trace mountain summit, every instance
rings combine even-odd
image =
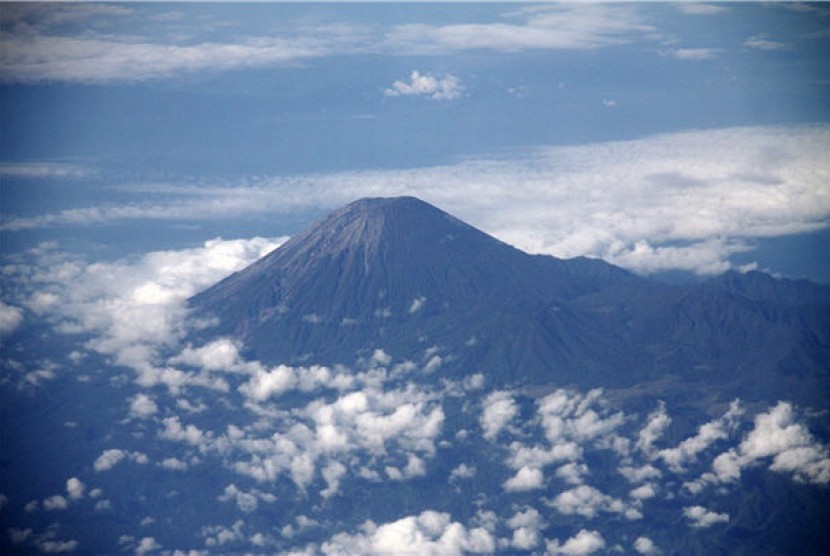
[[[758,276],[732,275],[696,286],[671,286],[647,280],[600,261],[581,258],[568,260],[526,254],[414,197],[361,199],[341,208],[257,262],[192,298],[192,308],[219,321],[208,333],[241,339],[249,356],[271,363],[311,360],[332,364],[369,356],[379,347],[401,359],[418,360],[430,354],[442,353],[442,372],[453,376],[482,372],[495,384],[553,385],[624,387],[651,385],[664,391],[673,384],[690,382],[720,398],[740,389],[761,398],[775,395],[764,375],[788,373],[797,378],[789,382],[795,395],[827,397],[825,381],[817,381],[830,357],[830,313],[826,288],[798,286],[798,295],[775,296],[776,291],[796,292],[783,281],[778,287],[765,286],[763,296],[748,294],[757,290]]]

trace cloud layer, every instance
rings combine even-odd
[[[31,217],[8,218],[4,227],[9,230],[66,225],[78,225],[134,219],[199,220],[317,208],[332,209],[362,196],[414,195],[431,202],[507,242],[528,251],[564,257],[593,256],[642,273],[678,268],[708,275],[730,269],[729,256],[750,250],[754,239],[809,232],[826,227],[830,213],[830,163],[825,155],[830,146],[830,126],[801,126],[738,128],[659,135],[638,140],[534,149],[502,157],[472,159],[447,166],[249,180],[244,187],[212,186],[147,186],[136,191],[171,196],[165,204],[134,204],[81,208]]]

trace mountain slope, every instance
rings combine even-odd
[[[788,387],[795,399],[826,400],[830,351],[828,287],[778,282],[768,276],[731,274],[697,286],[670,286],[643,279],[600,261],[532,256],[499,241],[418,199],[406,197],[360,200],[342,208],[249,267],[194,297],[190,303],[198,312],[218,318],[218,325],[207,333],[240,338],[249,356],[268,362],[298,362],[307,359],[332,364],[370,355],[377,347],[413,361],[434,353],[443,355],[443,373],[455,377],[483,371],[493,384],[568,385],[623,388],[650,383],[686,385],[691,384],[720,397],[747,388],[757,400],[775,397],[782,375],[791,378]]]

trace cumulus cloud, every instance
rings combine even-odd
[[[498,434],[518,413],[518,408],[511,394],[505,391],[495,391],[488,395],[482,403],[483,409],[480,419],[480,423],[483,430],[484,439],[491,440],[495,439]]]
[[[162,545],[156,541],[154,537],[144,537],[140,539],[135,549],[135,555],[142,555],[157,551],[162,548]]]
[[[218,496],[218,500],[223,502],[234,501],[240,510],[245,513],[250,513],[257,510],[260,500],[270,503],[276,502],[277,498],[272,494],[263,492],[256,489],[247,492],[240,489],[233,483],[226,486],[222,495]]]
[[[593,518],[600,512],[615,513],[623,515],[626,519],[635,520],[643,517],[639,510],[621,500],[610,496],[589,485],[580,485],[561,493],[548,502],[549,506],[566,515],[580,515],[587,518]]]
[[[688,519],[690,527],[699,528],[707,528],[718,523],[725,523],[729,521],[729,515],[725,513],[718,513],[708,510],[701,506],[692,506],[683,508],[683,515]]]
[[[647,555],[655,555],[660,553],[660,552],[655,543],[649,538],[644,536],[639,536],[634,542],[633,546],[635,550],[638,554]]]
[[[23,311],[21,308],[9,305],[0,300],[0,337],[9,334],[18,328],[23,323]]]
[[[48,498],[44,499],[42,505],[45,510],[60,510],[68,508],[68,502],[66,498],[60,495],[55,495]]]
[[[531,550],[537,547],[541,542],[541,530],[546,525],[539,512],[534,508],[530,507],[522,511],[518,511],[510,518],[506,522],[507,526],[513,530],[513,535],[509,545],[519,550]]]
[[[3,225],[8,229],[139,219],[194,220],[319,208],[330,209],[360,197],[383,195],[413,195],[435,204],[491,234],[526,251],[563,257],[586,256],[601,258],[642,274],[675,268],[709,275],[730,269],[729,257],[749,250],[753,239],[816,231],[825,227],[830,210],[830,196],[825,185],[830,174],[830,165],[825,154],[830,144],[830,125],[719,129],[665,134],[633,140],[568,147],[557,146],[515,152],[501,157],[468,159],[448,166],[271,178],[250,178],[242,188],[212,185],[146,186],[145,191],[170,198],[159,205],[132,205],[70,209],[66,212],[8,219]],[[486,196],[481,194],[482,183],[488,184]]]
[[[107,449],[97,458],[93,465],[96,472],[101,472],[110,470],[124,460],[128,460],[140,464],[144,464],[148,463],[148,457],[143,452],[132,452],[120,449]]]
[[[660,450],[656,455],[667,463],[671,470],[678,472],[683,470],[688,463],[695,460],[696,456],[705,450],[716,441],[728,438],[735,430],[744,411],[737,399],[731,403],[727,412],[720,418],[702,425],[694,436],[684,440],[677,447]]]
[[[635,447],[642,452],[649,455],[653,453],[653,443],[660,438],[671,423],[671,419],[668,415],[665,408],[665,404],[661,401],[657,409],[649,415],[646,425],[639,431]]]
[[[323,554],[341,554],[345,553],[362,554],[433,554],[460,555],[466,553],[492,553],[495,549],[495,540],[490,532],[483,528],[479,527],[469,529],[459,522],[453,522],[449,514],[427,510],[416,516],[409,516],[393,522],[377,525],[370,521],[365,522],[357,534],[339,533],[321,546]]]
[[[37,250],[30,274],[25,277],[29,287],[35,288],[28,301],[29,308],[51,320],[60,331],[71,333],[92,333],[95,337],[84,345],[90,349],[112,357],[115,364],[135,369],[139,383],[146,387],[161,383],[175,390],[191,382],[208,387],[222,388],[222,383],[214,382],[208,377],[185,373],[160,361],[159,349],[173,349],[193,324],[187,322],[186,299],[198,291],[259,258],[279,245],[281,240],[253,238],[249,240],[210,240],[198,248],[147,253],[138,259],[101,263],[91,263],[68,256],[49,247]],[[180,358],[182,363],[190,363],[200,356],[205,360],[217,356],[218,349],[212,344],[208,354],[185,349]],[[149,399],[140,395],[133,399],[137,415],[150,410]],[[203,367],[212,369],[206,362]]]
[[[507,480],[503,485],[505,490],[509,492],[518,492],[539,489],[544,486],[544,476],[540,469],[527,466],[523,466],[517,471],[515,475]]]
[[[756,465],[763,461],[771,461],[769,469],[773,471],[792,474],[797,481],[827,485],[830,481],[830,449],[816,440],[803,423],[797,422],[793,405],[787,402],[779,402],[775,407],[755,417],[753,430],[748,433],[737,447],[721,454],[713,461],[711,473],[704,474],[698,482],[688,485],[694,490],[698,490],[707,483],[728,482],[736,481],[740,476],[743,468]]]
[[[572,555],[586,555],[594,553],[605,548],[606,544],[602,536],[599,532],[582,529],[573,537],[560,544],[560,540],[556,539],[547,542],[547,553],[553,555],[557,554]]]
[[[85,489],[86,488],[83,482],[81,482],[77,477],[73,477],[68,479],[66,485],[67,494],[71,500],[79,500],[84,497]]]
[[[429,74],[423,74],[417,70],[412,70],[408,81],[396,80],[392,86],[384,91],[384,95],[393,97],[402,96],[424,96],[433,100],[455,100],[461,98],[464,88],[459,78],[451,74],[436,76]]]
[[[461,463],[455,468],[451,471],[449,479],[450,481],[466,479],[472,478],[476,475],[477,471],[476,467]]]
[[[158,407],[153,398],[145,394],[138,394],[130,401],[130,416],[144,419],[150,417],[158,412]]]

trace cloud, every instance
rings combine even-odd
[[[503,391],[495,391],[488,395],[482,403],[483,409],[480,421],[484,438],[488,440],[494,440],[498,434],[518,413],[518,407],[509,392]]]
[[[0,300],[0,337],[7,335],[15,331],[23,322],[23,311],[21,308],[9,305]]]
[[[718,513],[710,511],[701,506],[683,507],[683,515],[688,519],[690,527],[699,528],[707,528],[718,523],[727,523],[729,520],[729,515],[725,513]]]
[[[763,460],[772,460],[769,469],[773,471],[792,474],[797,481],[825,485],[830,483],[830,449],[816,440],[804,424],[796,422],[793,406],[787,402],[780,402],[767,412],[758,414],[754,420],[754,429],[747,434],[738,447],[723,453],[714,460],[712,466],[713,473],[704,474],[699,483],[691,483],[692,488],[696,489],[707,483],[728,482],[736,481],[740,476],[743,468],[756,465]]]
[[[60,495],[55,495],[43,500],[43,508],[46,510],[62,510],[68,508],[68,502],[66,498]]]
[[[606,544],[602,536],[599,532],[582,529],[573,537],[569,539],[563,544],[557,539],[548,542],[547,547],[547,553],[553,555],[558,554],[562,554],[571,556],[591,554],[605,548]]]
[[[71,477],[73,478],[68,479],[66,485],[67,494],[71,500],[79,500],[84,497],[85,489],[85,484],[75,477]]]
[[[511,492],[519,492],[539,489],[544,486],[544,476],[540,469],[527,466],[523,466],[518,470],[514,476],[505,481],[503,486],[506,491]]]
[[[0,175],[11,178],[30,179],[70,179],[74,180],[87,178],[97,173],[92,169],[86,167],[69,164],[61,163],[34,162],[30,163],[11,163],[5,162],[0,169]]]
[[[110,470],[122,461],[127,460],[140,464],[144,464],[148,463],[148,457],[143,452],[132,452],[120,449],[108,449],[103,451],[101,455],[96,459],[93,465],[96,472],[101,472]]]
[[[745,40],[743,44],[749,48],[761,50],[784,50],[792,48],[791,44],[775,41],[768,38],[764,35],[755,35]]]
[[[198,291],[259,258],[277,246],[282,240],[254,238],[248,240],[209,240],[202,247],[180,250],[152,252],[135,259],[103,263],[91,263],[66,255],[52,248],[38,250],[28,275],[21,277],[27,290],[34,290],[26,301],[30,309],[52,321],[59,331],[69,333],[91,333],[94,337],[84,347],[112,357],[114,364],[135,369],[139,383],[147,387],[162,383],[175,390],[190,383],[210,387],[223,387],[208,376],[197,376],[160,364],[159,349],[176,347],[189,328],[199,324],[187,321],[186,300]],[[192,363],[199,357],[216,356],[222,345],[214,344],[203,348],[211,352],[182,351],[181,362]],[[147,414],[151,409],[148,398],[138,396],[132,401],[137,407],[130,409]]]
[[[451,74],[446,74],[438,77],[428,74],[423,74],[413,69],[408,82],[399,80],[394,82],[391,88],[385,90],[383,95],[392,97],[405,96],[424,96],[433,100],[456,100],[461,98],[464,88],[459,78]]]
[[[158,407],[153,398],[145,394],[138,394],[131,400],[130,407],[130,416],[144,419],[150,417],[158,412]]]
[[[692,15],[705,16],[719,14],[731,9],[721,5],[708,4],[702,3],[683,2],[676,5],[678,10],[687,15]]]
[[[458,24],[438,26],[423,24],[409,24],[396,27],[389,32],[381,46],[401,53],[420,54],[444,54],[468,50],[490,50],[510,52],[541,49],[594,49],[651,39],[656,35],[655,28],[647,23],[638,11],[632,6],[589,4],[562,5],[525,8],[505,15],[504,21],[492,23]]]
[[[136,82],[151,79],[166,78],[188,73],[292,65],[304,60],[344,53],[357,49],[362,41],[361,31],[344,25],[333,25],[278,35],[245,37],[233,42],[178,43],[157,38],[97,33],[92,30],[83,33],[61,34],[53,30],[45,31],[19,26],[6,29],[0,44],[4,53],[4,81],[25,83],[56,82],[105,83],[116,81]]]
[[[657,409],[649,415],[646,425],[640,430],[635,446],[637,449],[646,454],[653,454],[653,443],[660,438],[671,423],[671,418],[666,414],[665,404],[661,401]]]
[[[655,555],[660,553],[660,551],[655,544],[650,538],[643,536],[639,536],[634,542],[633,546],[636,552],[643,555]]]
[[[222,495],[218,496],[218,500],[223,502],[234,501],[241,512],[248,513],[256,511],[260,500],[270,503],[276,502],[277,498],[272,494],[263,492],[256,489],[246,492],[237,487],[233,483],[226,486]]]
[[[716,441],[726,439],[734,432],[744,411],[737,400],[731,403],[729,409],[721,418],[702,425],[698,430],[696,435],[681,442],[677,447],[661,450],[655,455],[665,461],[671,470],[677,472],[683,471],[688,463],[694,461],[697,455],[705,450]]]
[[[135,549],[135,554],[138,555],[148,554],[149,553],[158,551],[163,546],[152,537],[143,537],[138,543],[137,547]]]
[[[460,555],[466,553],[492,553],[495,549],[495,540],[490,532],[481,527],[469,529],[462,524],[451,520],[450,514],[427,510],[416,516],[408,516],[396,521],[380,525],[367,521],[360,528],[360,533],[338,533],[321,546],[323,554],[340,554],[344,553],[363,554],[433,554]]]
[[[564,515],[580,515],[590,519],[595,517],[601,512],[622,514],[626,519],[633,520],[642,519],[642,515],[637,509],[620,500],[605,494],[590,485],[580,485],[557,495],[554,499],[549,501],[548,505]]]
[[[155,205],[128,205],[86,208],[30,217],[8,218],[3,226],[8,229],[141,219],[201,220],[310,209],[333,209],[359,197],[413,195],[435,204],[500,239],[532,253],[545,253],[561,257],[587,256],[600,258],[642,274],[677,268],[703,274],[716,274],[732,268],[729,259],[735,253],[749,251],[755,239],[809,232],[825,228],[830,211],[830,199],[825,185],[830,174],[830,164],[825,154],[830,145],[830,125],[735,128],[663,134],[637,140],[531,149],[497,157],[479,157],[444,166],[273,178],[252,178],[240,188],[206,185],[173,187],[148,186],[144,189],[170,201]]]
[[[679,48],[667,50],[662,52],[665,55],[669,55],[680,60],[689,60],[693,61],[710,59],[715,57],[721,53],[722,49],[712,48]]]
[[[467,479],[475,477],[477,470],[475,466],[470,466],[464,463],[461,463],[451,471],[449,478],[450,482],[457,480]]]
[[[386,28],[340,23],[311,25],[306,21],[291,21],[267,35],[230,37],[224,40],[198,40],[203,31],[177,14],[154,18],[155,29],[142,32],[140,26],[129,35],[113,32],[113,26],[102,26],[97,23],[142,15],[136,8],[113,9],[63,6],[49,9],[33,6],[14,8],[12,15],[4,18],[3,35],[0,44],[4,54],[4,81],[13,83],[64,82],[101,83],[169,78],[186,74],[293,65],[322,57],[381,53],[386,55],[439,54],[481,49],[511,52],[532,49],[594,49],[656,38],[656,32],[634,6],[594,5],[564,5],[521,9],[508,13],[492,23],[465,23],[449,25],[406,24]],[[205,25],[203,18],[197,25]]]
[[[530,507],[522,511],[517,511],[514,515],[506,521],[507,526],[513,530],[513,536],[510,545],[519,550],[532,550],[541,543],[541,529],[546,525],[539,512],[534,508]]]

